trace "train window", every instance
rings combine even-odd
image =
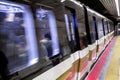
[[[107,22],[105,19],[104,22],[105,34],[106,36],[108,33]]]
[[[104,19],[102,19],[102,21],[103,31],[104,37],[105,35],[105,30]]]
[[[96,34],[96,40],[98,40],[98,31],[96,18],[97,17],[93,16],[93,21],[95,29],[95,34],[96,32],[95,36]]]
[[[41,64],[44,64],[40,66],[42,66],[47,63],[47,64],[51,63],[51,61],[52,57],[53,57],[59,54],[60,53],[59,46],[57,31],[56,26],[57,28],[54,14],[52,10],[48,10],[40,8],[41,9],[37,9],[36,14],[37,30],[38,43],[39,47],[39,53],[40,51],[39,55]]]
[[[54,0],[49,1],[45,0],[40,2],[42,3],[40,4],[36,4],[36,29],[38,42],[39,44],[38,43],[39,51],[39,63],[35,66],[40,69],[41,69],[41,72],[43,72],[49,69],[58,64],[62,61],[68,58],[69,56],[70,58],[71,51],[69,43],[67,36],[67,33],[65,25],[64,11],[64,7],[59,1],[55,2],[54,1]]]
[[[95,23],[93,18],[90,13],[88,13],[88,17],[89,23],[90,32],[91,42],[94,43],[96,39],[95,24],[97,23]]]
[[[71,46],[71,51],[74,52],[79,49],[80,49],[79,40],[78,26],[77,24],[76,17],[76,13],[74,9],[67,7],[65,9],[66,15],[65,13],[66,27],[67,32],[70,48]]]
[[[109,22],[110,26],[110,33],[112,29],[112,26],[111,22]]]
[[[54,10],[57,24],[58,37],[59,41],[60,51],[61,57],[62,59],[66,59],[66,58],[70,57],[71,51],[70,46],[73,46],[68,42],[71,41],[71,36],[68,34],[70,34],[69,30],[70,32],[68,24],[65,24],[65,22],[68,23],[68,15],[66,14],[64,14],[64,10],[63,7],[64,9],[63,5],[61,5],[57,6]],[[74,38],[74,35],[73,36]]]
[[[28,8],[28,6],[23,6],[15,4],[12,3],[12,4],[4,2],[0,2],[0,48],[5,54],[8,59],[8,64],[9,72],[12,73],[13,73],[27,67],[28,66],[35,64],[38,60],[38,54],[36,42],[34,28],[32,18],[32,16]]]
[[[114,31],[114,24],[112,22],[112,31]]]
[[[82,49],[86,48],[88,43],[87,42],[87,36],[85,24],[85,20],[83,8],[79,8],[79,11],[75,11],[77,12],[78,24],[79,37],[80,41],[80,48]]]
[[[108,21],[106,21],[107,26],[107,30],[109,34],[109,32]]]
[[[114,31],[113,30],[113,24],[114,23],[110,22],[110,32]]]
[[[98,18],[97,21],[97,25],[98,31],[99,39],[104,36],[103,31],[102,19],[100,18]]]
[[[107,23],[108,27],[108,31],[110,34],[110,25],[109,21]]]

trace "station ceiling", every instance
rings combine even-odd
[[[116,22],[117,21],[119,21],[118,14],[117,15],[117,10],[115,2],[115,0],[76,0],[79,1],[92,9],[98,12],[112,20]],[[120,0],[118,0],[119,1],[120,3]]]

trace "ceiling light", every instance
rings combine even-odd
[[[118,16],[120,16],[119,9],[119,4],[118,0],[115,0],[117,10]]]
[[[64,2],[66,0],[61,0],[61,2]]]

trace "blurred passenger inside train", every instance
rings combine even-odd
[[[50,33],[46,33],[48,34],[45,34],[45,38],[47,41],[45,44],[46,47],[48,52],[48,57],[52,57],[53,56],[52,53],[53,53],[52,48],[52,42]]]
[[[19,14],[9,13],[8,14],[6,13],[1,12],[0,14],[4,14],[4,18],[1,26],[1,31],[2,37],[6,37],[5,41],[9,44],[10,42],[10,44],[13,43],[14,43],[14,47],[16,44],[16,48],[17,47],[20,45],[22,49],[23,45],[25,45],[25,39],[24,41],[25,38],[25,34],[23,26],[22,28],[23,21],[19,18],[22,18],[21,14],[17,15]]]
[[[23,17],[23,13],[16,13],[14,18],[14,22],[16,25],[15,31],[16,39],[16,45],[17,43],[20,49],[18,50],[22,51],[25,51],[27,43],[26,45],[26,41],[24,28],[25,27]]]
[[[83,49],[87,47],[86,34],[87,33],[82,32],[84,33],[81,33],[80,37],[80,41],[81,49]]]
[[[0,75],[2,79],[3,80],[8,80],[8,76],[9,72],[8,67],[8,60],[4,52],[0,50]]]
[[[44,45],[47,51],[46,52],[48,57],[51,57],[52,55],[52,42],[51,38],[50,33],[48,33],[44,35],[44,39],[40,40],[40,43],[43,44],[43,47]]]
[[[24,13],[20,13],[6,12],[0,12],[0,43],[3,44],[2,48],[6,55],[8,59],[11,63],[9,63],[9,68],[10,70],[16,68],[14,67],[18,67],[24,64],[27,64],[28,59],[26,41],[25,32],[24,25],[23,16],[22,14]],[[15,60],[16,59],[18,60]],[[17,63],[19,64],[16,64]]]
[[[42,46],[42,51],[39,51],[43,53],[42,54],[46,60],[47,61],[51,60],[53,66],[57,65],[60,61],[59,55],[53,55],[52,41],[51,35],[49,31],[48,33],[45,34],[43,39],[41,41],[40,39],[41,48]],[[46,55],[47,55],[47,56],[46,57]]]

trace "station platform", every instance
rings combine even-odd
[[[95,64],[91,70],[88,74],[86,78],[84,79],[87,80],[120,80],[120,36],[116,36],[118,37],[115,37],[111,40],[109,44],[103,52],[101,56],[100,56],[98,60]]]

